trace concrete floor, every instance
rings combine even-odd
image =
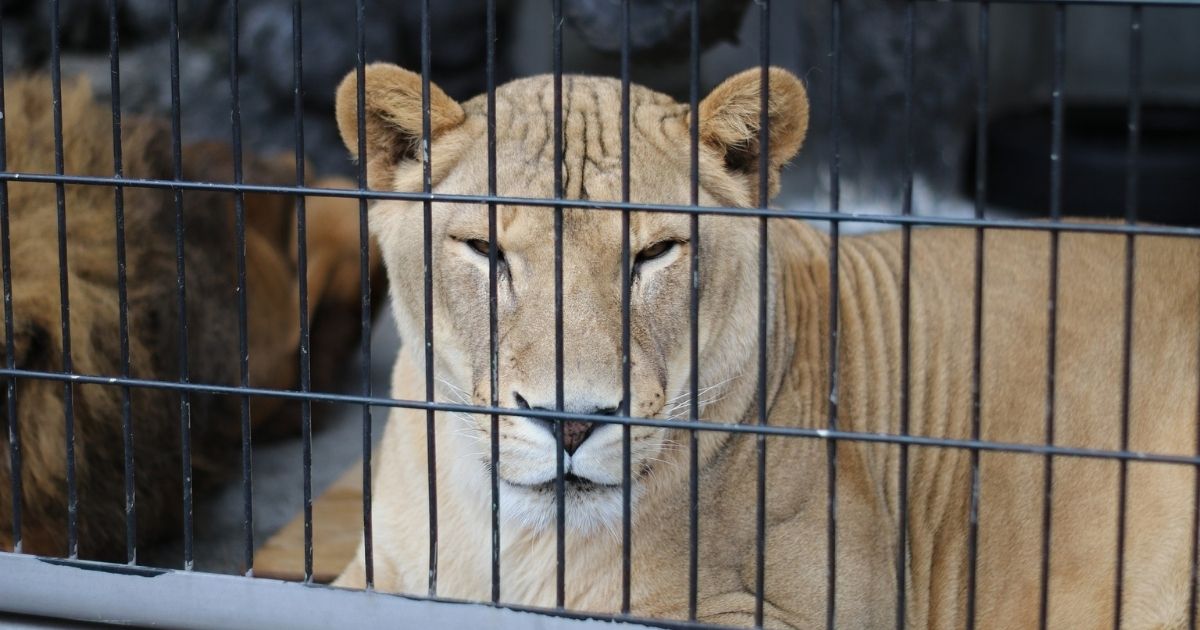
[[[0,629],[7,630],[39,630],[62,629],[82,630],[106,627],[102,625],[76,621],[53,619],[21,615],[8,615],[0,612]]]

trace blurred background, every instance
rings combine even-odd
[[[851,212],[900,212],[907,142],[904,114],[907,3],[896,0],[845,0],[841,1],[841,209]],[[915,8],[912,148],[915,169],[914,211],[919,214],[962,213],[973,197],[976,84],[981,65],[977,3],[917,2]],[[1074,5],[1066,13],[1064,212],[1113,216],[1123,212],[1130,58],[1130,8]],[[988,188],[990,205],[1000,211],[1045,214],[1049,205],[1050,92],[1054,58],[1054,7],[1050,4],[996,4],[990,14]],[[1166,6],[1143,10],[1141,176],[1139,216],[1153,221],[1195,224],[1200,176],[1200,11]],[[777,206],[817,210],[829,209],[832,153],[830,6],[828,2],[771,2],[770,60],[801,75],[809,87],[813,116],[808,144],[786,178]],[[293,0],[240,1],[238,66],[245,144],[257,150],[293,150]],[[352,172],[331,117],[334,85],[355,64],[355,3],[302,0],[305,152],[321,172]],[[178,0],[182,121],[186,139],[230,139],[229,42],[229,0]],[[115,0],[119,11],[122,106],[131,111],[170,112],[169,3],[162,0]],[[690,0],[632,0],[633,80],[684,99],[688,94]],[[479,0],[430,1],[432,78],[451,95],[462,100],[484,91],[485,3]],[[759,63],[759,4],[744,0],[699,0],[702,28],[702,94],[732,73]],[[564,0],[564,68],[569,72],[618,75],[621,0]],[[498,0],[497,81],[552,69],[551,0]],[[64,74],[87,74],[102,97],[109,91],[108,3],[97,0],[59,0]],[[420,69],[420,1],[366,0],[366,60],[385,60]],[[50,50],[50,1],[1,0],[4,67],[8,72],[45,67]]]

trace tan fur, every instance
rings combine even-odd
[[[59,556],[67,554],[67,458],[64,387],[60,381],[17,379],[16,418],[10,418],[6,400],[0,400],[0,550],[13,549],[10,425],[20,434],[23,552]],[[186,240],[189,377],[193,383],[239,384],[234,203],[231,194],[189,190],[183,194]],[[296,388],[299,335],[294,200],[291,196],[249,194],[245,196],[250,385],[260,387]],[[170,190],[124,187],[131,377],[172,381],[179,379],[174,200]],[[121,376],[113,187],[64,186],[73,372],[86,375]],[[15,366],[31,370],[62,371],[56,195],[54,184],[11,181],[6,186],[10,234]],[[125,560],[123,390],[114,386],[76,385],[72,387],[80,555],[87,558]],[[357,202],[351,199],[309,199],[309,297],[314,349],[334,344],[353,349],[358,319]],[[130,388],[138,542],[178,532],[182,501],[179,394],[160,389]],[[43,77],[5,77],[6,169],[13,172],[51,173],[55,171],[50,81]],[[63,83],[62,114],[64,169],[68,175],[113,175],[112,126],[109,105],[94,102],[86,81],[74,80]],[[240,440],[240,402],[238,398],[190,395],[193,466],[198,489],[236,471]],[[171,179],[170,129],[160,120],[126,115],[122,127],[123,168],[126,177]],[[184,147],[183,178],[194,181],[231,181],[233,171],[230,148],[221,143],[198,143]],[[294,414],[276,398],[252,398],[251,415],[257,437],[295,431]],[[244,175],[249,183],[287,184],[294,181],[294,162],[245,156]],[[329,370],[314,369],[314,385],[321,390],[334,382]],[[351,181],[318,178],[317,186],[353,187]],[[348,298],[344,286],[346,265],[356,270]],[[355,328],[334,325],[351,310]],[[346,354],[321,354],[332,363]],[[0,381],[0,392],[7,397],[7,382]]]
[[[962,628],[967,606],[970,452],[916,445],[908,449],[907,520],[899,524],[899,446],[839,440],[837,450],[836,620],[840,627],[889,627],[895,622],[897,530],[907,531],[905,580],[909,627]],[[1196,432],[1200,301],[1200,244],[1190,240],[1137,237],[1129,441],[1132,450],[1192,455]],[[1053,441],[1064,446],[1119,449],[1124,236],[1061,235]],[[1045,232],[993,230],[985,236],[981,410],[982,439],[1044,443],[1049,243]],[[972,435],[974,231],[918,228],[912,232],[907,423],[914,435],[969,439]],[[825,428],[829,412],[830,244],[827,236],[798,220],[769,221],[766,406],[770,425]],[[896,231],[841,240],[839,250],[837,427],[843,431],[901,432],[902,235]],[[700,218],[700,418],[714,422],[758,422],[758,219],[713,215]],[[821,439],[767,438],[765,621],[771,627],[825,627],[829,443]],[[566,209],[563,220],[563,387],[567,411],[595,410],[621,401],[620,213]],[[1063,458],[1054,460],[1049,601],[1049,627],[1109,627],[1112,623],[1117,539],[1117,462]],[[689,416],[689,218],[680,214],[630,213],[632,253],[668,237],[685,241],[663,259],[638,271],[631,290],[632,414],[656,418]],[[976,599],[978,628],[1027,628],[1038,622],[1043,457],[982,452]],[[432,207],[435,399],[487,405],[490,400],[487,261],[462,241],[487,238],[486,206],[439,202]],[[755,604],[756,437],[700,432],[699,619],[751,626]],[[1133,461],[1128,467],[1123,628],[1181,627],[1186,623],[1194,469]],[[500,206],[497,239],[508,261],[499,278],[500,404],[515,407],[515,391],[535,407],[555,402],[552,209]],[[632,613],[687,618],[689,433],[633,426]],[[439,596],[490,600],[490,417],[436,413]],[[501,601],[541,606],[555,604],[554,494],[518,487],[554,478],[554,443],[546,429],[518,416],[500,417]],[[425,594],[429,583],[425,412],[396,409],[383,439],[375,478],[374,577],[379,590]],[[569,198],[620,200],[620,85],[611,79],[563,78],[564,188]],[[566,607],[612,612],[620,608],[620,491],[567,487]],[[758,72],[752,69],[718,87],[701,105],[701,205],[753,205],[758,175],[729,151],[756,145]],[[397,359],[393,395],[424,400],[422,204],[380,201],[371,215],[384,254],[405,349]],[[540,77],[512,82],[496,91],[498,193],[520,197],[553,197],[552,82]],[[637,203],[688,203],[688,107],[637,86],[631,95],[630,193]],[[487,193],[485,102],[479,97],[462,105],[463,121],[435,132],[430,150],[436,193]],[[393,66],[367,68],[367,109],[393,137],[368,136],[368,152],[420,137],[418,76]],[[807,124],[807,104],[799,80],[775,69],[770,76],[771,175],[798,150]],[[568,462],[599,482],[620,481],[621,429],[598,428]],[[414,157],[374,174],[373,187],[405,191],[421,190],[421,161]],[[338,89],[339,124],[348,147],[357,147],[354,75]],[[337,584],[363,586],[362,551]],[[381,115],[374,102],[402,110]]]

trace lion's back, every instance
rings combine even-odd
[[[955,319],[938,328],[949,333],[929,346],[958,373],[946,377],[959,404],[948,437],[972,438],[975,343],[974,314],[981,307],[978,437],[989,441],[1165,455],[1195,456],[1200,341],[1200,243],[1195,239],[1063,231],[1056,237],[1042,230],[988,230],[982,240],[982,299],[976,303],[975,230],[914,231],[914,261],[914,289],[938,296],[944,316]],[[1081,619],[1112,620],[1119,547],[1124,546],[1123,622],[1133,628],[1165,623],[1185,610],[1195,471],[1186,466],[1137,462],[1122,464],[1118,457],[1094,458],[1058,457],[1051,464],[1049,625],[1077,624]],[[1043,533],[1044,457],[987,451],[980,455],[979,536],[979,618],[1019,626],[1037,623]],[[940,502],[965,508],[970,490],[966,452],[954,460],[954,499],[939,497]],[[960,542],[967,526],[965,510],[952,518],[955,541]],[[1123,526],[1126,540],[1117,542]]]

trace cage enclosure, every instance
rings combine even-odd
[[[1200,0],[754,0],[490,0],[486,2],[261,0],[0,0],[0,253],[5,333],[0,354],[0,623],[38,619],[192,627],[466,626],[835,627],[1195,627],[1200,516]]]

